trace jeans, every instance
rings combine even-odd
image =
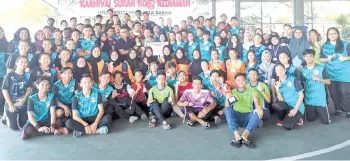
[[[234,111],[232,107],[226,107],[224,110],[225,115],[229,130],[232,132],[234,132],[238,130],[238,127],[244,127],[246,131],[247,130],[251,132],[259,126],[260,119],[259,118],[258,114],[255,112],[245,113],[241,113],[237,111]]]

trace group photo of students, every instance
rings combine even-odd
[[[54,18],[48,18],[47,25],[33,32],[25,27],[20,27],[12,37],[6,37],[4,29],[0,27],[0,76],[1,86],[0,103],[1,123],[11,129],[23,131],[20,139],[24,140],[45,135],[72,135],[76,137],[97,134],[107,134],[115,120],[127,120],[130,124],[141,120],[149,128],[160,128],[168,130],[174,126],[167,120],[171,117],[178,118],[178,122],[192,127],[197,126],[208,129],[213,126],[226,126],[232,137],[231,146],[253,148],[257,145],[250,139],[250,135],[273,117],[277,118],[276,126],[289,130],[300,127],[306,122],[319,121],[323,124],[330,124],[333,117],[350,117],[350,43],[342,39],[338,28],[333,27],[328,29],[326,35],[321,37],[317,30],[301,26],[283,25],[283,34],[272,31],[265,33],[259,28],[253,30],[240,28],[239,19],[222,14],[219,19],[212,17],[195,17],[189,16],[178,24],[173,24],[172,19],[160,17],[157,23],[151,21],[148,12],[135,11],[135,19],[131,19],[129,14],[119,15],[108,9],[109,18],[105,21],[101,15],[97,15],[94,20],[86,19],[80,24],[75,17],[56,23]],[[155,53],[149,43],[166,42],[162,49],[162,53]],[[329,112],[329,99],[334,103],[335,112]]]

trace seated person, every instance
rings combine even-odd
[[[137,121],[139,116],[143,120],[149,119],[147,117],[147,116],[144,111],[142,111],[140,107],[137,105],[135,101],[132,101],[132,99],[131,95],[134,95],[135,91],[128,84],[124,83],[124,76],[122,72],[118,71],[117,70],[114,74],[114,84],[112,87],[116,94],[115,97],[109,98],[109,105],[113,106],[115,113],[120,117],[126,119],[128,119],[130,123],[133,123]]]
[[[150,63],[150,68],[148,72],[147,71],[146,75],[144,79],[144,82],[146,82],[147,88],[148,89],[149,89],[155,86],[156,84],[157,86],[157,81],[156,81],[158,69],[158,63],[155,61]]]
[[[279,79],[274,84],[276,92],[277,100],[279,101],[272,103],[272,109],[276,112],[278,116],[278,120],[277,125],[279,126],[283,126],[286,130],[290,130],[294,127],[295,123],[300,126],[303,125],[303,121],[302,117],[304,113],[305,108],[303,102],[304,95],[303,92],[304,91],[299,80],[293,76],[287,76],[286,69],[283,64],[277,64],[275,67],[276,74]]]
[[[188,113],[189,118],[190,118],[187,123],[190,126],[194,126],[192,125],[196,122],[200,123],[203,127],[208,128],[210,127],[210,124],[205,120],[208,120],[211,115],[213,110],[216,106],[216,102],[215,101],[208,90],[201,89],[202,87],[202,79],[198,76],[194,76],[193,79],[193,89],[187,89],[179,100],[177,104],[178,106],[183,107],[186,109],[186,113]]]
[[[100,92],[100,95],[101,93],[104,109],[104,114],[107,115],[113,114],[113,107],[107,102],[109,102],[108,99],[113,96],[113,94],[117,95],[116,94],[115,90],[113,93],[113,89],[111,85],[109,85],[109,84],[111,80],[111,75],[110,73],[106,71],[102,71],[102,73],[100,73],[99,79],[99,83],[94,85],[93,88],[94,89]]]
[[[133,97],[132,101],[133,101],[147,114],[149,113],[149,110],[147,104],[147,99],[146,94],[147,90],[146,85],[142,82],[143,76],[142,71],[140,70],[136,70],[135,73],[135,81],[131,86],[131,88],[135,91]]]
[[[173,91],[170,87],[166,85],[166,75],[164,71],[160,71],[162,72],[158,72],[157,79],[157,85],[153,87],[149,90],[149,94],[147,102],[148,107],[150,107],[150,110],[154,115],[149,116],[151,120],[150,121],[148,126],[151,127],[155,127],[157,122],[156,119],[162,124],[163,129],[167,130],[171,128],[169,124],[165,121],[165,118],[167,118],[171,116],[172,111],[172,107],[174,103],[174,95]]]
[[[29,137],[47,134],[68,134],[69,132],[67,128],[62,128],[63,124],[56,120],[56,99],[53,93],[48,93],[50,86],[50,80],[44,77],[40,79],[36,82],[36,86],[39,92],[29,97],[27,111],[28,109],[28,122],[23,128],[22,136],[22,140],[28,139]]]
[[[239,72],[235,77],[235,81],[237,88],[232,91],[232,94],[227,94],[225,106],[225,110],[224,110],[229,130],[234,134],[235,138],[236,139],[231,141],[231,146],[238,148],[243,144],[249,148],[254,148],[255,144],[249,140],[249,136],[253,131],[255,129],[259,126],[260,119],[262,119],[263,111],[257,96],[257,92],[254,88],[246,87],[246,81],[245,74]],[[239,126],[245,128],[244,132],[241,135],[238,129]],[[253,104],[255,105],[255,109],[253,108]]]
[[[263,109],[263,115],[262,120],[266,121],[267,120],[269,119],[270,113],[270,109],[269,104],[271,103],[271,99],[270,90],[266,84],[258,81],[259,75],[259,73],[257,69],[256,69],[253,68],[248,71],[248,76],[250,80],[250,81],[247,85],[247,86],[257,90],[258,91],[257,96]]]
[[[80,85],[82,89],[79,93],[74,96],[72,103],[72,107],[73,111],[72,118],[66,121],[66,127],[71,130],[73,130],[73,136],[76,137],[82,136],[84,134],[104,134],[108,133],[108,127],[111,121],[111,115],[104,115],[104,110],[102,98],[101,94],[96,90],[92,90],[93,82],[92,77],[88,74],[83,74],[82,78],[80,82]]]

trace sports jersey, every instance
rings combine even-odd
[[[219,60],[224,62],[227,58],[226,53],[225,55],[226,47],[224,46],[218,46],[220,47],[215,47],[215,48],[218,52],[218,56]]]
[[[299,80],[298,80],[293,76],[288,76],[286,80],[285,80],[281,83],[280,92],[284,100],[287,104],[293,108],[295,108],[295,106],[299,97],[299,92],[303,92],[303,89],[301,85]],[[298,110],[299,112],[300,110],[301,114],[305,114],[304,113],[305,108],[303,103],[302,102]]]
[[[77,46],[77,50],[81,50],[85,51],[88,50],[86,51],[91,51],[94,46],[95,46],[95,42],[96,40],[92,38],[89,40],[82,38],[78,40]],[[88,56],[84,56],[85,59],[87,59],[91,56],[90,55]]]
[[[91,92],[89,96],[85,96],[82,91],[77,94],[73,97],[72,106],[72,110],[77,112],[80,117],[82,118],[94,116],[97,116],[99,112],[99,110],[98,106],[102,104],[103,104],[101,95],[98,90],[91,89]]]
[[[238,112],[243,113],[249,113],[253,111],[253,99],[258,96],[258,92],[257,90],[250,87],[246,87],[244,91],[239,91],[238,89],[234,89],[232,92],[232,96],[234,96],[235,97],[237,101],[233,104],[233,109]]]
[[[6,71],[7,71],[5,63],[6,63],[6,59],[8,55],[8,54],[4,52],[0,52],[0,77],[4,77],[6,75]]]
[[[62,79],[55,82],[52,88],[52,91],[55,95],[58,100],[62,103],[66,105],[70,105],[72,104],[72,100],[74,96],[75,93],[74,93],[77,89],[77,84],[75,80],[73,78],[69,83],[68,85],[63,85]]]
[[[188,43],[187,45],[186,56],[189,61],[192,61],[193,59],[193,52],[194,50],[199,48],[199,44],[196,42],[195,42],[191,44]]]
[[[215,88],[211,82],[208,86],[208,90],[212,93],[212,95],[215,100],[217,104],[217,105],[221,106],[225,106],[226,94],[226,87],[224,85],[220,85],[219,89]]]
[[[174,99],[174,94],[172,89],[168,86],[166,86],[162,89],[158,89],[158,88],[159,87],[156,86],[152,87],[149,91],[149,97],[150,97],[154,98],[152,99],[159,102],[157,103],[162,103],[167,100],[164,99],[168,97],[173,97]]]
[[[303,67],[301,71],[302,75],[302,82],[304,86],[305,92],[305,103],[308,105],[319,107],[326,107],[327,105],[326,90],[325,84],[324,84],[320,81],[316,81],[312,79],[313,75],[323,79],[329,79],[328,77],[328,73],[325,69],[324,66],[316,64],[312,69],[310,69],[306,66]]]
[[[236,28],[229,27],[228,31],[232,33],[232,35],[237,34],[235,35],[239,35],[238,32],[239,34],[240,27],[238,26],[234,27]]]
[[[50,66],[49,70],[44,70],[39,67],[38,67],[34,69],[33,69],[31,73],[30,72],[29,84],[32,86],[34,86],[35,81],[36,81],[41,78],[45,73],[45,76],[49,78],[50,79],[50,83],[53,84],[55,81],[56,83],[57,77],[57,73],[55,69],[51,67]]]
[[[151,87],[152,87],[156,85],[157,85],[157,80],[156,82],[157,74],[148,73],[148,74],[145,76],[150,78],[147,80],[147,82]]]
[[[199,94],[196,94],[193,89],[189,89],[184,92],[184,93],[180,98],[179,100],[183,102],[188,101],[186,102],[190,102],[194,105],[191,107],[195,110],[193,111],[201,111],[204,107],[208,106],[213,102],[215,101],[212,97],[209,91],[201,89]]]
[[[26,91],[29,86],[28,82],[28,78],[25,74],[21,75],[18,75],[18,74],[14,72],[9,72],[5,77],[2,85],[2,89],[4,89],[8,90],[10,96],[13,103],[15,103],[17,99],[23,98],[25,95]]]
[[[202,72],[198,75],[202,78],[202,83],[204,87],[204,88],[208,88],[208,87],[210,83],[210,70],[209,73],[205,74],[206,73]]]
[[[258,82],[258,84],[254,86],[253,87],[250,83],[245,86],[248,88],[250,87],[256,90],[257,92],[257,97],[261,106],[264,108],[266,108],[265,105],[265,99],[263,95],[258,89],[258,87],[261,88],[264,93],[269,97],[270,97],[270,90],[266,84],[261,82]]]
[[[326,58],[331,55],[335,54],[335,58],[332,59],[332,61],[325,63],[325,67],[328,72],[330,80],[333,81],[346,82],[350,82],[350,61],[340,61],[339,58],[341,56],[347,56],[350,54],[346,51],[348,43],[346,41],[342,41],[344,47],[341,53],[336,53],[335,50],[336,46],[331,44],[332,43],[327,42],[322,46],[321,53],[321,58]]]
[[[93,89],[98,90],[100,93],[102,97],[103,103],[105,100],[106,102],[109,96],[110,96],[113,91],[113,90],[112,86],[108,85],[107,85],[105,89],[101,90],[103,89],[100,89],[98,84],[95,84],[93,87]]]
[[[186,49],[187,43],[183,41],[179,42],[181,43],[176,42],[172,45],[174,53],[175,54],[177,53],[175,53],[178,48],[180,47],[184,49],[185,51]]]
[[[37,93],[29,97],[28,102],[28,107],[27,111],[30,112],[34,113],[34,117],[37,122],[40,121],[49,121],[50,112],[50,108],[56,108],[56,102],[54,98],[54,94],[50,93],[48,93],[46,99],[44,100],[40,100]]]
[[[266,50],[268,48],[266,46],[262,45],[258,47],[257,48],[254,44],[253,46],[251,46],[249,50],[251,50],[255,51],[257,62],[257,64],[261,64],[262,60],[261,62],[261,58],[262,52]]]
[[[211,59],[210,48],[212,47],[212,43],[210,42],[209,42],[206,44],[205,45],[202,41],[199,46],[200,50],[201,58],[203,60],[205,60],[209,62]]]

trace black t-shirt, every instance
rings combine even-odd
[[[120,38],[115,45],[115,49],[118,53],[120,57],[121,61],[125,61],[128,56],[129,55],[121,55],[118,50],[122,49],[127,50],[132,49],[135,44],[132,40],[128,38],[125,40],[122,38]]]
[[[4,89],[8,90],[10,97],[14,104],[17,99],[23,98],[29,85],[29,81],[26,75],[27,74],[20,75],[14,72],[9,72],[5,77],[2,85],[2,89]]]

